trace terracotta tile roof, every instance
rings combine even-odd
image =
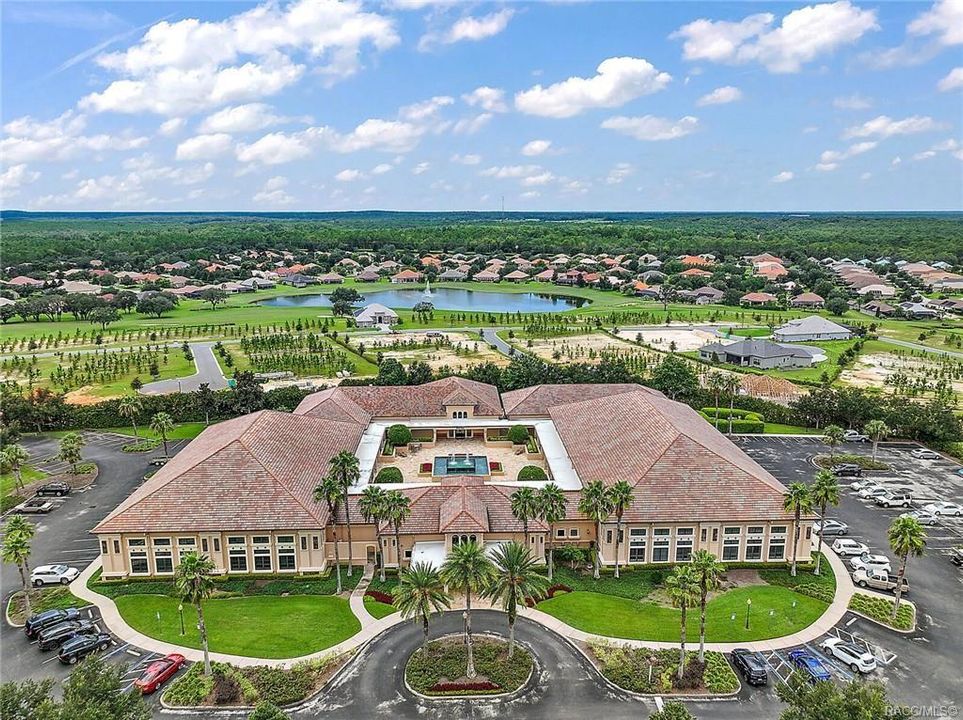
[[[372,416],[338,388],[334,387],[320,392],[314,393],[304,398],[294,411],[294,414],[335,420],[350,421],[361,423],[367,425]]]
[[[656,392],[637,384],[567,384],[563,385],[539,385],[508,392],[502,394],[502,401],[506,414],[510,417],[537,416],[547,416],[551,407],[583,400],[637,391]]]
[[[343,449],[357,447],[365,426],[361,423],[322,419],[270,411],[262,411],[214,425],[207,429],[139,488],[94,528],[94,532],[193,531],[238,528],[251,530],[316,528],[327,524],[327,510],[313,501],[312,492],[329,470],[329,459]]]
[[[446,415],[445,405],[449,398],[468,402],[451,402],[451,404],[475,404],[475,415],[497,417],[502,415],[501,401],[497,389],[491,385],[455,377],[451,377],[416,386],[354,386],[340,387],[336,389],[374,417],[442,417]],[[301,403],[310,400],[311,396]]]
[[[454,532],[489,532],[489,526],[488,515],[484,501],[474,492],[475,488],[463,487],[456,487],[452,493],[440,503],[439,510],[438,530],[445,533]]]

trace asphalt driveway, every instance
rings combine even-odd
[[[144,394],[164,394],[176,392],[190,392],[198,389],[201,384],[207,383],[212,390],[225,389],[228,385],[212,349],[214,342],[196,342],[189,345],[197,371],[194,375],[147,383],[139,391]]]

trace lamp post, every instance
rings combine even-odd
[[[648,675],[648,683],[651,687],[653,669],[655,664],[657,663],[658,659],[655,655],[651,655],[648,659],[649,668]]]
[[[185,635],[185,631],[183,610],[183,604],[179,602],[178,609],[180,620],[180,633],[182,636]]]
[[[751,598],[747,598],[747,606],[745,628],[747,631],[750,627],[750,611],[752,602]]]

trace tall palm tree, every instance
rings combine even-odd
[[[348,539],[348,558],[347,575],[351,578],[353,571],[353,555],[351,522],[348,498],[348,488],[356,484],[360,476],[358,458],[352,453],[348,451],[341,451],[330,460],[332,476],[337,478],[342,488]]]
[[[380,530],[381,522],[387,519],[384,505],[387,493],[380,487],[376,485],[367,485],[359,498],[358,509],[365,521],[374,523],[380,559],[380,581],[385,583],[385,565]]]
[[[466,676],[471,679],[476,675],[473,656],[473,643],[471,629],[471,598],[473,592],[480,592],[487,588],[494,578],[495,572],[494,566],[479,543],[471,541],[453,546],[441,570],[441,579],[448,586],[464,592],[466,597],[466,603],[464,632],[467,649],[467,663]]]
[[[810,489],[810,498],[812,505],[819,508],[820,520],[820,526],[818,534],[818,551],[814,574],[819,575],[822,554],[827,507],[830,505],[835,506],[840,503],[840,490],[838,482],[834,474],[828,470],[821,470],[816,473],[814,482]]]
[[[76,432],[71,432],[63,436],[60,442],[60,450],[57,458],[71,465],[72,471],[76,474],[78,466],[82,459],[82,448],[84,444],[82,436]]]
[[[868,422],[864,428],[864,432],[869,436],[873,443],[872,450],[872,460],[875,462],[877,458],[877,451],[879,442],[890,435],[892,431],[883,420],[874,419]]]
[[[723,389],[729,396],[728,435],[732,436],[732,429],[734,406],[734,401],[736,394],[741,386],[741,379],[736,375],[731,373],[724,375]]]
[[[614,575],[616,579],[620,577],[619,553],[622,530],[622,522],[624,513],[631,505],[633,498],[633,488],[626,480],[620,480],[607,489],[607,497],[611,510],[616,515],[615,561],[615,568]]]
[[[706,622],[706,611],[708,594],[719,587],[721,577],[725,570],[725,566],[717,562],[716,556],[706,550],[699,550],[692,554],[691,566],[698,579],[700,615],[700,643],[698,657],[700,663],[704,661],[704,653]]]
[[[427,563],[417,562],[400,573],[401,581],[399,587],[394,593],[394,603],[404,619],[413,618],[422,622],[424,636],[423,645],[428,643],[430,616],[434,613],[439,613],[450,607],[450,599],[438,572]]]
[[[565,496],[561,489],[554,483],[549,483],[541,488],[538,495],[539,505],[538,517],[548,525],[548,578],[551,583],[553,579],[553,561],[555,532],[554,528],[555,524],[565,519],[567,512],[567,508]]]
[[[902,585],[909,556],[919,557],[924,554],[926,543],[926,533],[919,521],[911,517],[896,517],[888,530],[887,535],[890,547],[900,559],[895,591],[895,600],[892,615],[892,620],[896,618],[902,593]]]
[[[339,595],[343,591],[340,564],[339,537],[337,519],[338,510],[342,499],[342,489],[337,479],[332,476],[328,476],[313,490],[313,500],[318,503],[324,502],[327,507],[334,534],[335,563],[336,579],[336,591]]]
[[[139,437],[136,420],[142,410],[142,403],[140,399],[137,395],[127,395],[120,400],[117,407],[118,414],[131,422],[134,432],[135,437]]]
[[[392,490],[387,493],[385,500],[385,511],[386,517],[392,524],[394,534],[399,576],[399,581],[402,567],[402,560],[403,556],[400,541],[400,528],[405,521],[411,514],[410,498],[399,490]]]
[[[525,543],[525,547],[529,547],[529,521],[537,516],[538,507],[537,496],[535,490],[529,487],[524,487],[514,492],[510,497],[510,504],[512,513],[516,520],[522,523]]]
[[[834,464],[835,452],[835,448],[842,444],[845,432],[842,427],[835,425],[827,425],[823,431],[823,442],[829,447],[830,453],[829,459],[831,464]]]
[[[485,596],[500,603],[508,617],[509,631],[509,659],[513,656],[515,641],[515,626],[519,605],[524,605],[526,598],[543,596],[548,586],[547,579],[535,571],[536,559],[527,547],[513,541],[499,546],[493,553],[492,560],[496,569],[496,575],[484,592]]]
[[[810,512],[812,505],[809,488],[802,482],[792,482],[785,493],[783,506],[785,511],[794,514],[793,524],[791,562],[791,576],[795,577],[797,573],[797,550],[799,535],[799,525],[802,512]]]
[[[31,551],[31,541],[35,534],[35,526],[20,515],[12,515],[6,523],[0,549],[0,556],[4,562],[16,565],[20,575],[25,602],[25,611],[28,618],[31,613],[31,605],[29,593],[29,558]]]
[[[719,372],[710,372],[706,375],[705,384],[706,388],[712,393],[714,400],[713,406],[715,414],[714,423],[714,427],[718,430],[719,418],[719,403],[720,395],[725,389],[725,376]]]
[[[29,454],[23,446],[18,444],[9,444],[0,451],[0,464],[14,474],[17,489],[21,489],[25,487],[22,477],[22,469],[29,459]]]
[[[665,584],[667,592],[674,606],[679,608],[681,612],[681,623],[680,656],[677,677],[681,680],[683,676],[685,660],[685,652],[687,629],[687,610],[694,605],[699,587],[699,580],[690,563],[676,566],[666,579]]]
[[[194,552],[189,552],[182,557],[179,565],[175,568],[174,581],[175,592],[181,601],[194,605],[198,619],[197,627],[199,632],[204,655],[204,671],[206,675],[211,675],[211,669],[207,635],[202,606],[202,601],[210,597],[214,590],[214,581],[212,575],[216,567],[208,556]]]
[[[600,564],[602,523],[609,517],[611,510],[608,494],[602,481],[596,480],[587,483],[582,487],[578,508],[581,513],[591,519],[595,524],[596,536],[593,577],[597,580],[600,576]]]
[[[167,412],[160,412],[151,417],[149,426],[152,431],[160,435],[163,442],[165,457],[169,457],[168,446],[168,435],[174,428],[173,418]]]

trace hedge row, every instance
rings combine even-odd
[[[723,432],[727,432],[731,429],[732,433],[743,433],[760,434],[765,432],[765,423],[760,419],[732,419],[734,420],[723,419],[721,415],[717,423],[714,416],[701,412],[700,414],[711,424],[715,425],[717,429]]]
[[[735,419],[744,419],[764,421],[764,417],[760,413],[744,409],[734,408],[731,410],[727,407],[703,407],[700,412],[705,416],[714,418],[717,416],[721,419],[727,419],[731,416]]]

